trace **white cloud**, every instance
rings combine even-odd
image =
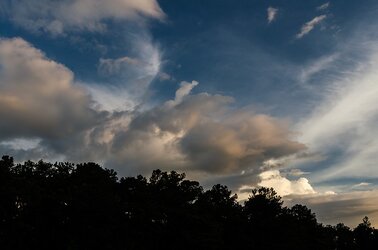
[[[54,35],[60,35],[67,31],[77,30],[100,31],[106,29],[105,21],[109,19],[118,20],[131,20],[142,21],[144,17],[159,19],[163,19],[165,15],[156,0],[63,0],[59,1],[51,0],[40,0],[36,1],[24,0],[10,0],[6,7],[8,14],[12,17],[12,21],[26,29],[32,31],[41,31],[50,33]]]
[[[317,7],[316,9],[319,11],[325,10],[329,8],[330,4],[330,2],[327,2]]]
[[[364,187],[371,185],[373,183],[362,182],[361,183],[354,185],[353,188],[357,188]]]
[[[279,170],[269,170],[271,171],[266,171],[260,174],[259,176],[261,180],[257,185],[267,187],[273,187],[280,196],[295,195],[315,194],[316,193],[312,187],[307,179],[302,177],[296,180],[292,181],[286,178],[281,175]]]
[[[189,95],[193,88],[198,85],[198,82],[196,81],[192,81],[191,83],[183,81],[182,83],[181,81],[180,88],[176,91],[175,95],[175,99],[172,101],[168,101],[167,104],[172,105],[176,105],[182,102],[185,96]]]
[[[294,176],[298,176],[307,175],[311,173],[309,172],[305,172],[299,169],[290,169],[288,173],[289,175]]]
[[[132,111],[139,103],[139,98],[136,98],[136,96],[132,96],[130,92],[124,87],[115,85],[95,84],[91,84],[81,83],[82,86],[87,89],[90,94],[95,102],[98,109],[108,111]]]
[[[268,23],[270,23],[274,21],[277,15],[279,10],[278,8],[268,7],[267,12],[267,17]]]
[[[327,16],[325,15],[321,15],[314,18],[310,21],[306,23],[302,26],[300,31],[296,36],[297,39],[299,39],[306,35],[311,31],[313,30],[315,26],[321,23]]]

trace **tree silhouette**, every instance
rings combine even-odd
[[[290,208],[284,206],[283,201],[272,188],[261,187],[253,189],[249,198],[241,205],[237,200],[237,196],[225,186],[218,184],[206,191],[198,182],[185,179],[185,174],[155,170],[148,179],[140,175],[133,177],[123,177],[119,179],[115,171],[103,168],[95,163],[74,164],[66,162],[53,164],[42,161],[35,162],[27,161],[21,164],[15,164],[12,157],[3,156],[0,162],[0,243],[1,249],[161,249],[340,249],[344,250],[371,249],[378,249],[378,230],[372,227],[367,217],[353,230],[341,223],[334,226],[325,226],[317,222],[315,214],[305,206],[298,204]]]
[[[371,227],[371,224],[368,217],[366,215],[363,219],[362,223],[359,224],[353,231],[354,236],[357,248],[358,249],[377,249],[378,247],[378,242],[376,237],[377,233],[375,229]]]

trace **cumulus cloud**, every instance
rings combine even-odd
[[[279,9],[278,8],[268,7],[267,12],[267,17],[268,23],[270,23],[274,21],[278,12]]]
[[[312,187],[307,179],[302,177],[296,180],[291,181],[288,179],[282,176],[279,170],[271,170],[269,171],[265,171],[258,176],[262,179],[258,184],[258,186],[273,187],[280,196],[294,195],[299,195],[312,194],[316,193]]]
[[[316,9],[319,11],[325,10],[329,8],[330,4],[330,2],[327,2],[317,7]]]
[[[202,93],[195,95],[189,95],[190,90],[199,83],[194,81],[191,83],[184,82],[177,91],[175,99],[167,102],[163,105],[144,112],[134,114],[126,131],[120,131],[114,135],[114,141],[112,145],[112,152],[117,160],[118,164],[127,163],[141,169],[161,167],[174,167],[188,171],[201,171],[210,173],[221,174],[236,172],[251,168],[258,168],[266,160],[273,157],[278,157],[293,154],[304,149],[304,145],[294,141],[286,123],[266,115],[249,113],[239,110],[230,110],[231,97]]]
[[[105,21],[110,19],[115,20],[136,20],[141,21],[143,17],[159,19],[163,19],[165,15],[156,0],[64,0],[59,1],[49,0],[6,0],[6,11],[12,18],[13,22],[30,31],[40,31],[47,32],[54,35],[59,35],[69,30],[102,31],[106,29],[106,25]]]
[[[285,199],[292,196],[299,197],[312,194],[317,194],[307,179],[302,177],[296,180],[291,180],[282,175],[279,170],[267,170],[269,171],[264,171],[257,174],[255,172],[255,177],[247,174],[248,178],[242,179],[244,178],[238,178],[239,186],[236,186],[236,192],[238,196],[239,201],[247,200],[250,195],[253,188],[260,187],[265,187],[274,188],[278,195],[279,195]]]
[[[46,58],[44,54],[19,37],[14,39],[0,39],[0,116],[4,118],[0,122],[0,138],[4,139],[8,139],[16,137],[32,137],[61,138],[84,130],[102,120],[103,115],[95,111],[92,107],[92,100],[85,90],[74,84],[73,79],[73,73],[64,66]]]
[[[300,39],[306,35],[313,30],[315,26],[321,23],[327,16],[325,15],[321,15],[314,18],[310,21],[306,23],[302,26],[300,31],[296,36],[297,39]]]
[[[288,123],[270,116],[232,107],[233,100],[230,96],[212,95],[207,93],[191,94],[192,89],[199,84],[195,81],[182,82],[173,99],[167,101],[160,106],[144,109],[133,108],[116,111],[99,111],[95,102],[85,89],[92,87],[83,83],[77,84],[71,71],[64,66],[45,57],[43,53],[22,39],[1,39],[0,44],[0,116],[8,118],[0,120],[0,151],[30,157],[30,151],[36,156],[75,161],[96,161],[116,169],[122,174],[146,173],[156,168],[181,170],[187,172],[198,172],[222,175],[246,170],[258,174],[260,165],[268,159],[284,157],[298,152],[304,149],[304,145],[295,141],[295,135],[290,131]],[[28,141],[14,140],[18,138],[38,141],[27,148]],[[112,66],[118,62],[128,64],[129,60],[108,61]],[[17,146],[24,143],[24,147]]]

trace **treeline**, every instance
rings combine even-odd
[[[118,178],[115,171],[102,168],[94,163],[81,164],[36,162],[28,161],[22,164],[15,164],[11,157],[3,156],[0,162],[0,249],[182,249],[378,249],[378,231],[371,226],[367,218],[353,230],[342,224],[327,226],[317,222],[316,216],[307,206],[297,205],[290,208],[284,207],[281,199],[272,188],[260,188],[252,190],[250,197],[244,204],[238,204],[236,196],[225,186],[217,184],[209,190],[204,190],[197,181],[185,180],[185,175],[174,172],[167,173],[156,169],[148,180],[144,176]]]

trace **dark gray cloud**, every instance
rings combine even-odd
[[[190,158],[193,166],[200,168],[207,168],[208,171],[217,172],[226,172],[241,171],[253,167],[262,166],[263,162],[272,158],[278,158],[296,153],[305,148],[304,145],[290,139],[290,132],[284,124],[274,118],[264,115],[253,115],[241,112],[233,114],[221,121],[216,120],[205,122],[199,124],[186,134],[181,143],[182,149]]]
[[[231,109],[230,105],[232,98],[226,96],[205,94],[189,95],[189,91],[182,91],[198,84],[194,83],[183,83],[181,87],[176,94],[176,99],[167,102],[162,106],[134,115],[127,129],[115,134],[112,146],[113,158],[122,163],[127,162],[142,171],[151,167],[168,168],[174,167],[188,171],[199,171],[217,174],[227,174],[260,167],[268,159],[291,155],[303,150],[305,146],[291,139],[292,135],[287,124],[270,116],[251,113],[240,110]]]
[[[331,224],[335,224],[342,222],[351,227],[354,227],[361,223],[364,216],[368,216],[373,224],[376,225],[378,221],[378,210],[376,206],[378,199],[378,190],[371,190],[367,191],[359,191],[339,194],[329,193],[304,196],[295,196],[287,197],[286,204],[290,206],[298,203],[307,205],[315,212],[320,222]]]

